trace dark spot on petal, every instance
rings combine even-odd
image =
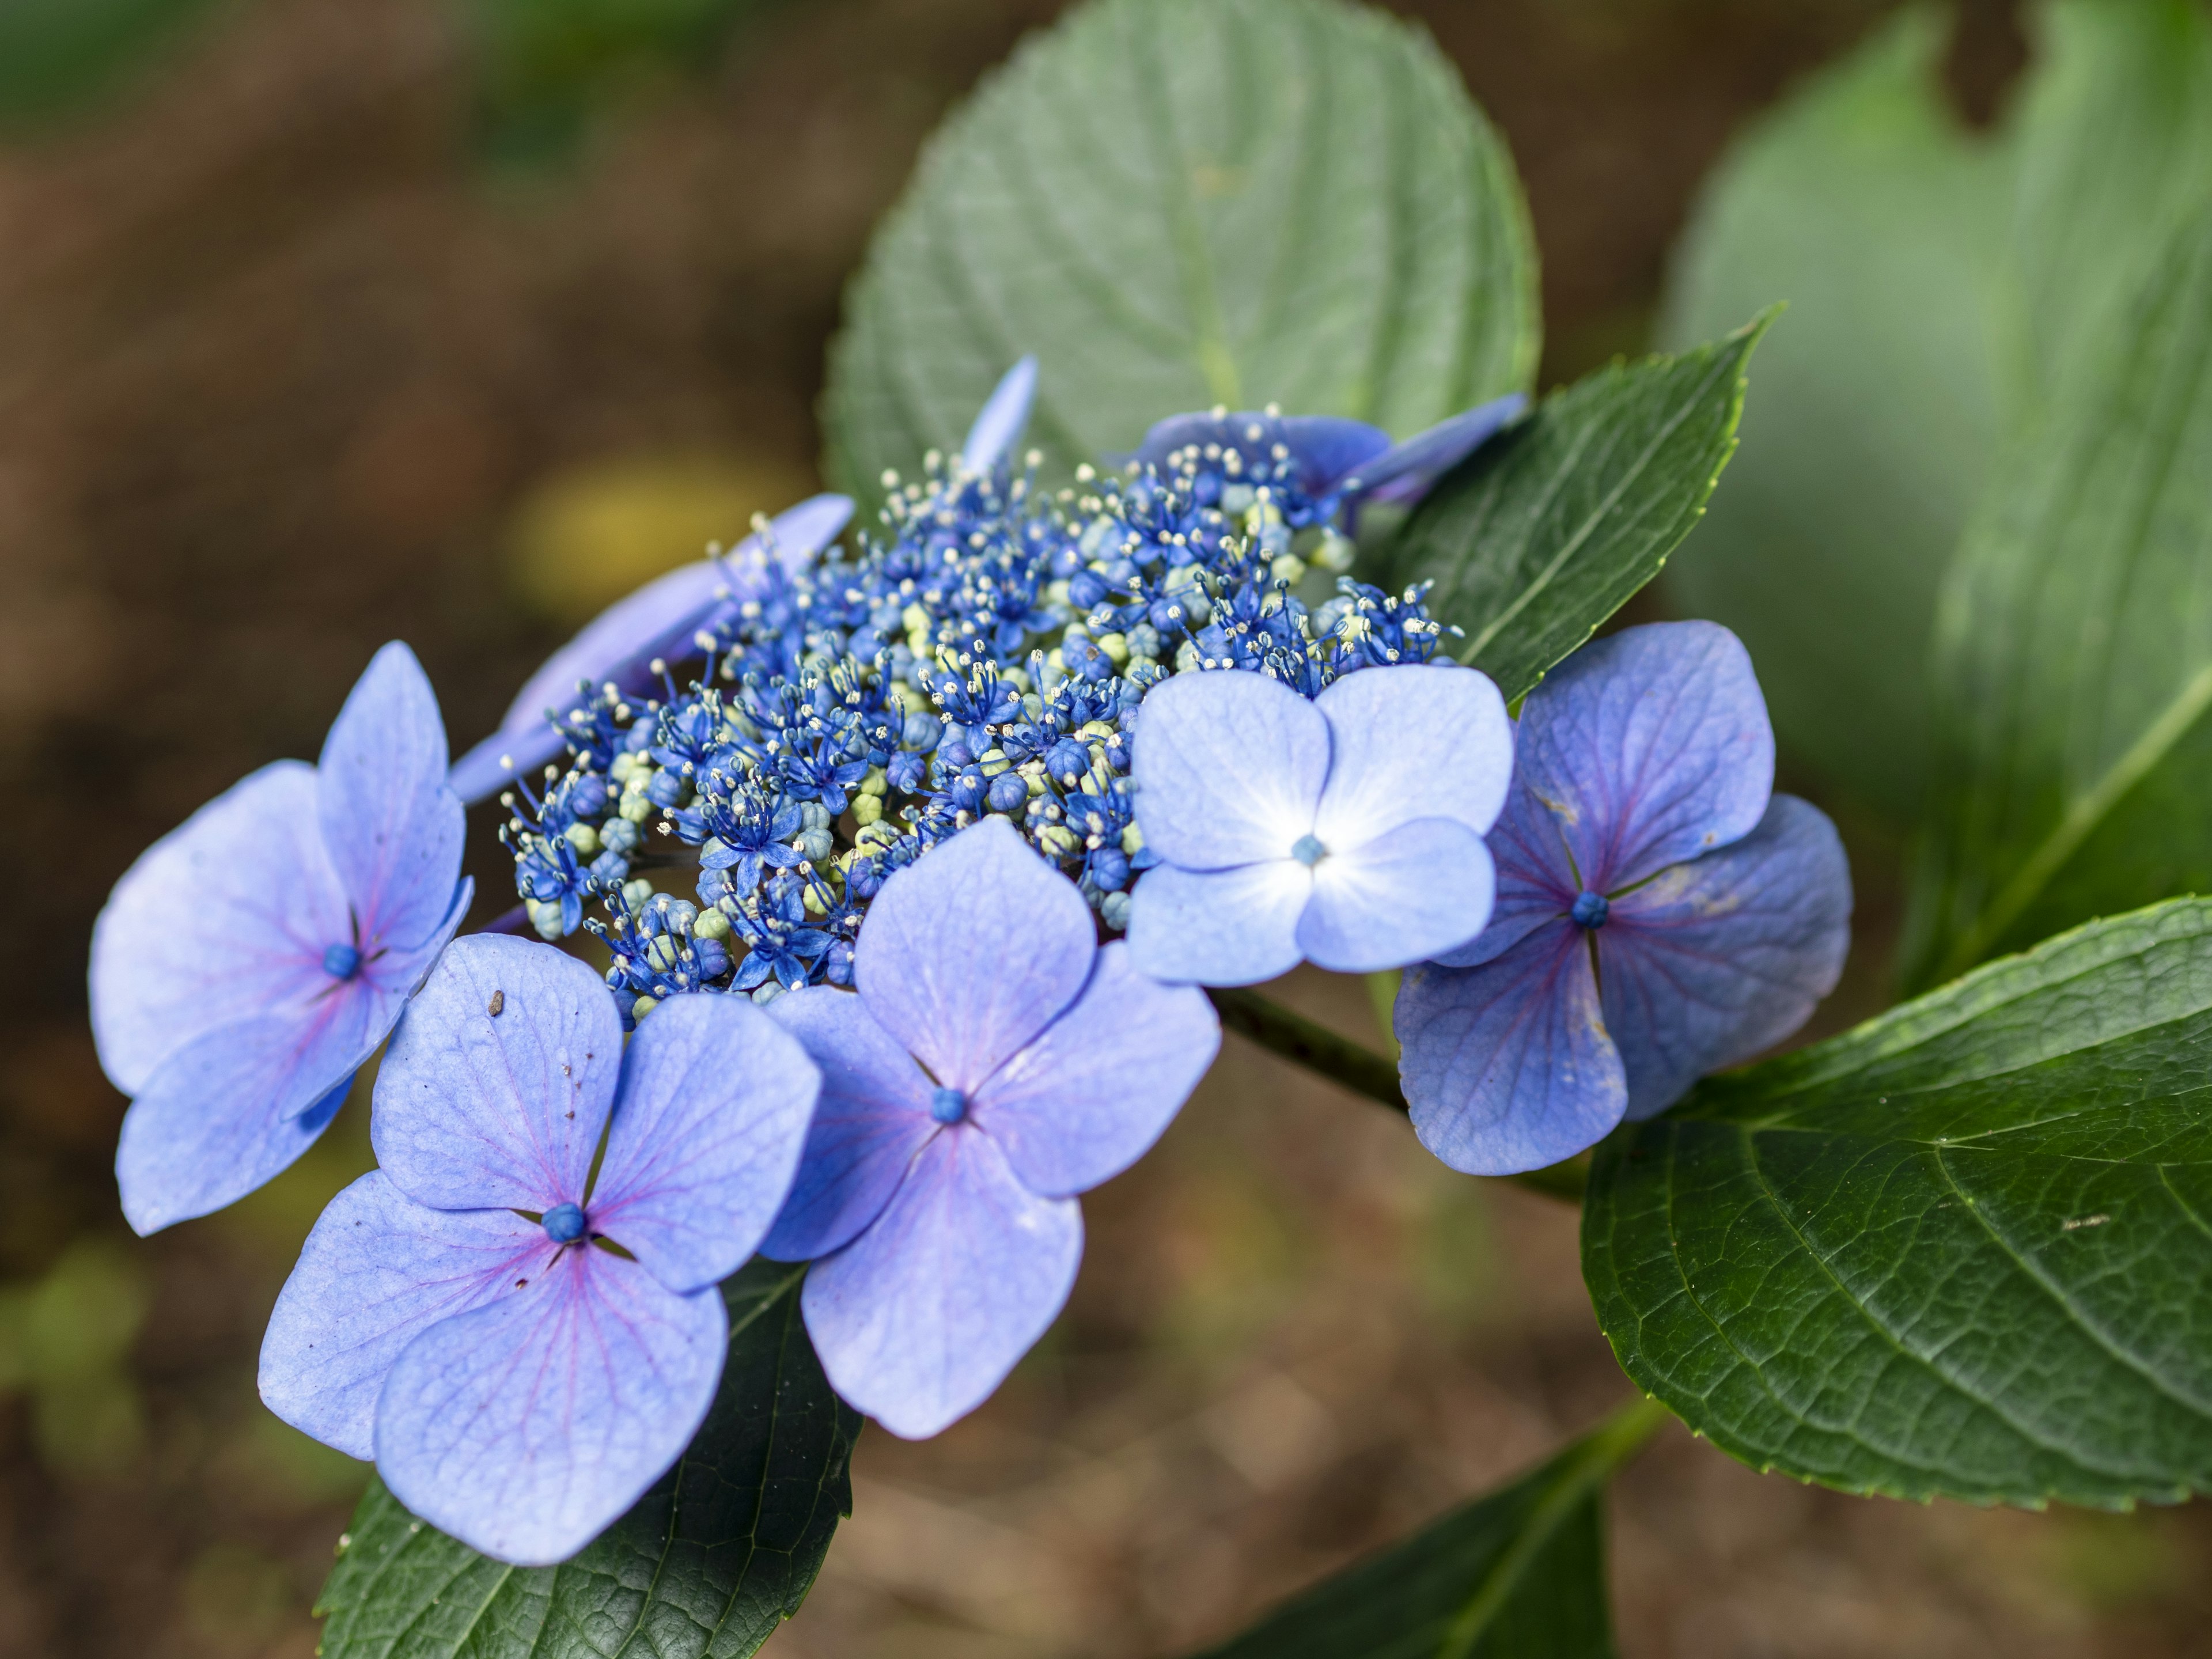
[[[502,1013],[504,1006],[504,995],[503,989],[495,988],[487,1004],[489,1015],[496,1018]]]
[[[528,1282],[526,1279],[519,1279],[516,1282],[516,1288],[521,1288],[526,1287]]]

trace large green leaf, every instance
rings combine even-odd
[[[1647,1401],[1630,1408],[1516,1482],[1449,1513],[1419,1533],[1366,1559],[1296,1597],[1203,1659],[1610,1659],[1614,1653],[1606,1585],[1602,1502],[1610,1475],[1667,1416]]]
[[[2212,238],[2210,212],[2174,240],[2099,374],[2014,449],[1994,483],[1990,502],[1950,576],[1936,639],[1942,781],[1914,875],[1905,953],[1907,982],[1926,985],[2081,921],[2183,891],[2212,890]]]
[[[1038,355],[1042,372],[1029,438],[1061,466],[1131,447],[1158,418],[1217,404],[1364,417],[1403,436],[1467,405],[1530,385],[1538,347],[1533,258],[1522,203],[1504,151],[1426,35],[1377,13],[1326,0],[1096,0],[1025,46],[937,135],[849,294],[847,328],[833,350],[826,405],[834,472],[856,495],[873,494],[882,469],[912,469],[927,448],[955,447],[1000,374],[1025,351]]]
[[[1630,1376],[1720,1446],[1747,1462],[1854,1492],[2039,1504],[2049,1499],[2106,1506],[2174,1499],[2212,1487],[2212,903],[2186,899],[2077,930],[1815,1047],[1705,1084],[1670,1115],[1626,1128],[1601,1146],[1589,1183],[1583,1237],[1585,1273],[1601,1324]]]
[[[1496,680],[1510,701],[1522,696],[1654,575],[1697,520],[1733,449],[1744,394],[1744,363],[1767,325],[1764,318],[1717,343],[1669,357],[1613,365],[1545,399],[1532,414],[1445,477],[1407,522],[1391,557],[1400,579],[1433,582],[1427,603],[1437,617],[1462,629],[1452,652]]]
[[[1681,610],[1726,623],[1752,651],[1780,738],[1795,757],[1899,823],[1912,821],[1926,769],[1927,653],[1941,575],[1984,481],[1998,421],[1997,323],[2010,185],[2008,157],[1995,143],[1970,135],[1948,111],[1939,80],[1948,20],[1939,11],[1908,9],[1738,143],[1709,181],[1677,255],[1662,337],[1673,344],[1707,338],[1759,308],[1786,301],[1790,309],[1762,348],[1740,453],[1705,520],[1667,571],[1668,589]]]
[[[327,1619],[319,1650],[325,1659],[597,1659],[618,1652],[650,1653],[664,1659],[732,1659],[753,1653],[800,1604],[820,1568],[839,1516],[851,1512],[848,1461],[860,1419],[829,1389],[799,1316],[800,1269],[757,1260],[725,1285],[732,1331],[726,1375],[707,1423],[676,1468],[625,1517],[572,1560],[557,1567],[519,1570],[489,1559],[411,1517],[378,1481],[364,1496],[317,1609]]]

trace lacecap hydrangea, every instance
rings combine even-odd
[[[1127,926],[1132,879],[1154,861],[1135,817],[1131,732],[1146,692],[1170,676],[1227,668],[1258,672],[1309,699],[1360,669],[1430,661],[1443,634],[1415,588],[1394,595],[1351,579],[1351,526],[1363,501],[1409,497],[1519,411],[1517,397],[1481,406],[1401,445],[1357,421],[1215,411],[1165,420],[1118,469],[1079,468],[1071,486],[1043,488],[1036,456],[1013,459],[1036,378],[1025,358],[994,393],[958,455],[930,455],[918,479],[887,475],[880,522],[851,552],[758,560],[722,584],[720,604],[685,645],[699,669],[680,682],[664,654],[655,696],[611,678],[579,680],[572,703],[550,715],[572,757],[534,789],[518,777],[507,833],[529,923],[549,939],[588,927],[612,951],[607,977],[629,1020],[673,994],[724,988],[767,999],[809,984],[850,985],[859,923],[884,880],[970,823],[999,816],[1077,886],[1109,931]]]

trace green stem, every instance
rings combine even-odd
[[[1400,1085],[1397,1066],[1392,1062],[1251,990],[1242,988],[1209,988],[1207,992],[1225,1028],[1355,1092],[1406,1115],[1411,1109]],[[1537,1170],[1503,1177],[1527,1188],[1572,1203],[1580,1203],[1586,1182],[1586,1163],[1578,1158]]]

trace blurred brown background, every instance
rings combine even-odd
[[[825,0],[762,6],[606,81],[583,112],[499,111],[483,28],[447,0],[236,0],[208,4],[89,102],[19,120],[0,140],[0,742],[8,990],[0,1013],[0,1656],[301,1656],[315,1645],[307,1609],[365,1471],[276,1425],[254,1400],[252,1366],[265,1311],[320,1203],[368,1160],[362,1098],[307,1163],[236,1211],[140,1243],[117,1215],[108,1162],[124,1103],[100,1079],[83,1020],[84,943],[105,890],[141,847],[243,772],[277,755],[307,755],[375,644],[404,635],[437,682],[458,746],[486,731],[526,670],[617,580],[675,562],[814,486],[814,404],[842,282],[945,106],[1055,8],[1048,0]],[[1626,1393],[1580,1290],[1571,1212],[1436,1166],[1397,1121],[1234,1045],[1158,1153],[1091,1199],[1086,1270],[1068,1316],[996,1401],[933,1444],[863,1438],[855,1508],[812,1601],[766,1650],[777,1658],[1166,1655],[1231,1630],[1270,1599],[1541,1456]],[[2205,1652],[2212,1528],[2203,1512],[2044,1516],[1859,1502],[1753,1474],[1674,1431],[1626,1476],[1615,1504],[1617,1615],[1627,1656],[2174,1654]],[[1443,0],[1416,7],[1512,144],[1544,255],[1548,383],[1640,344],[1690,193],[1729,136],[1799,74],[1856,40],[1881,8],[1869,0]],[[1962,106],[1985,117],[2021,58],[2006,7],[1969,6],[1953,67]],[[1884,957],[1895,848],[1855,840],[1869,962]],[[1373,1037],[1361,988],[1314,975],[1290,993],[1313,1012]],[[1859,969],[1822,1020],[1828,1029],[1881,1004],[1878,969]],[[508,900],[487,825],[477,865],[488,908]]]

